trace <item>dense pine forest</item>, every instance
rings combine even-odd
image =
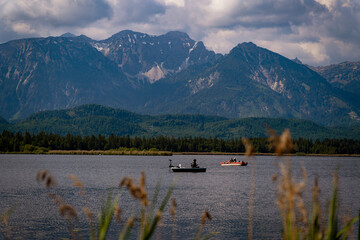
[[[37,134],[30,134],[29,132],[21,133],[22,132],[15,133],[5,130],[0,134],[0,152],[5,153],[46,153],[52,150],[110,150],[121,149],[152,150],[175,152],[197,152],[199,153],[206,152],[241,153],[246,151],[241,139],[235,138],[228,140],[211,137],[207,138],[201,137],[167,137],[163,136],[149,137],[137,137],[109,135],[111,136],[97,135],[83,136],[68,134],[64,136],[56,134],[41,132]],[[349,139],[328,139],[316,140],[299,138],[294,140],[294,148],[293,153],[300,154],[360,154],[360,141]],[[250,139],[257,153],[272,153],[272,149],[269,149],[267,137],[251,138]]]

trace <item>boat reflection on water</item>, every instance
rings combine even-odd
[[[201,168],[197,163],[195,158],[191,164],[191,167],[182,167],[180,163],[178,166],[174,166],[172,165],[172,161],[173,160],[169,159],[170,163],[169,168],[170,169],[174,172],[206,172],[206,168]]]

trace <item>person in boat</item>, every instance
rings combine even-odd
[[[196,162],[196,158],[195,160],[194,158],[193,163],[191,163],[191,167],[194,168],[198,168],[199,167],[197,163]]]

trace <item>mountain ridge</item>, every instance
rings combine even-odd
[[[239,44],[227,54],[223,55],[207,50],[202,42],[193,40],[185,33],[174,31],[158,36],[154,36],[129,30],[124,30],[104,40],[96,41],[83,35],[75,36],[68,34],[62,37],[37,38],[11,41],[0,45],[0,115],[8,119],[22,119],[32,113],[39,111],[74,107],[84,104],[95,103],[148,114],[195,113],[236,118],[251,117],[275,117],[308,119],[324,125],[352,124],[360,121],[360,105],[355,94],[351,95],[345,91],[330,84],[320,75],[306,66],[295,62],[281,55],[257,46],[252,42]]]

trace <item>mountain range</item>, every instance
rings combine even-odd
[[[7,120],[20,120],[38,111],[61,109],[92,103],[119,108],[143,114],[198,114],[232,118],[262,117],[279,118],[296,118],[310,120],[326,126],[347,125],[360,122],[360,104],[358,92],[359,80],[355,67],[311,67],[250,43],[242,43],[233,48],[228,54],[222,55],[206,49],[203,43],[192,40],[186,33],[173,31],[160,36],[155,36],[126,30],[118,33],[105,40],[97,41],[82,35],[65,34],[59,37],[36,38],[15,40],[0,45],[0,116]]]

